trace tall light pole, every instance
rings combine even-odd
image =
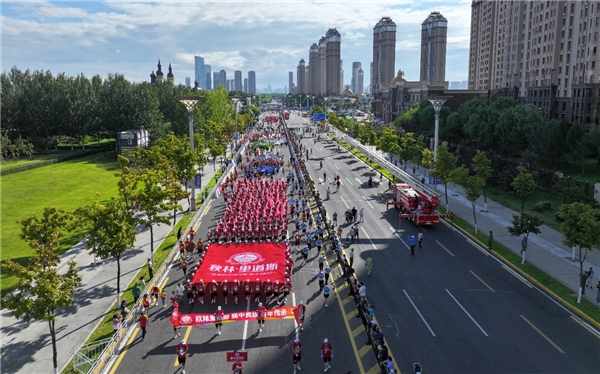
[[[435,114],[435,121],[434,144],[434,162],[438,161],[437,160],[437,150],[439,139],[439,117],[441,109],[444,104],[450,97],[438,97],[429,99],[432,104],[434,108]]]
[[[185,96],[178,99],[186,108],[188,113],[189,130],[190,144],[190,149],[193,153],[195,149],[194,140],[194,130],[193,125],[194,115],[194,111],[196,104],[204,99],[204,96]],[[195,174],[196,170],[194,170],[194,178],[192,181],[191,192],[190,207],[190,211],[196,211],[196,197]]]
[[[234,104],[235,118],[235,133],[234,138],[235,136],[235,150],[237,150],[238,144],[238,104],[241,98],[234,96],[230,98]]]

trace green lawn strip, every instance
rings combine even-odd
[[[98,199],[105,200],[118,195],[117,184],[117,179],[113,174],[119,170],[114,153],[102,153],[70,161],[3,176],[0,179],[0,188],[2,192],[1,227],[0,243],[1,250],[1,260],[10,259],[25,265],[34,252],[24,240],[20,239],[21,227],[18,221],[34,213],[41,215],[45,206],[54,206],[60,209],[73,210],[85,205],[89,204]],[[57,253],[61,254],[80,241],[84,234],[80,229],[65,233]],[[1,292],[3,297],[6,291],[15,284],[17,280],[2,273],[1,282]],[[102,193],[100,197],[95,196],[97,192]]]
[[[112,323],[112,319],[114,314],[119,311],[119,305],[115,302],[106,313],[102,316],[102,320],[94,331],[84,345],[87,345],[110,337],[114,334]],[[155,252],[154,258],[156,264],[162,264],[165,260],[173,247],[177,243],[176,230],[171,230],[167,236]],[[133,280],[123,291],[121,298],[127,300],[127,306],[130,310],[133,306],[133,296],[131,292],[136,283],[139,283],[139,279],[142,275],[148,282],[149,278],[149,274],[146,265],[140,269]],[[182,226],[186,228],[193,217],[193,213],[184,213],[183,217],[181,218],[176,227]],[[72,359],[62,373],[74,373]],[[93,360],[98,357],[88,357]],[[161,266],[155,266],[156,270]]]
[[[591,319],[596,322],[597,326],[600,326],[600,309],[595,304],[584,298],[580,304],[577,303],[577,293],[566,286],[543,271],[526,261],[525,264],[521,265],[521,256],[515,253],[498,242],[494,240],[493,250],[498,256],[503,261],[511,264],[513,268],[525,274],[539,283],[542,287],[547,289],[556,297],[560,298],[564,304],[568,304],[571,308],[579,311]],[[473,237],[478,240],[483,248],[488,248],[484,243],[487,243],[488,235],[480,231],[476,235],[474,227],[459,217],[454,216],[454,224]]]
[[[526,261],[525,264],[521,265],[521,257],[495,240],[494,245],[494,252],[504,261],[513,265],[527,275],[538,282],[550,291],[564,302],[596,322],[600,325],[600,309],[593,303],[584,298],[580,304],[576,303],[577,298],[577,294],[572,290],[543,271]],[[459,217],[455,216],[453,222],[467,233],[478,240],[484,248],[488,248],[482,243],[486,243],[488,237],[485,233],[479,232],[476,235],[474,227]],[[391,179],[394,178],[388,171],[377,164],[370,164],[377,170],[382,172],[387,177]],[[369,159],[357,151],[351,148],[351,152],[366,162]],[[344,143],[334,136],[330,135],[336,141],[349,150],[351,147]],[[519,205],[516,211],[520,210],[520,200]],[[532,213],[539,213],[532,210]]]

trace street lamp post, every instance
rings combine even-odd
[[[353,108],[352,115],[352,126],[351,133],[353,137],[354,135],[354,131],[353,133],[354,128],[355,112],[355,104],[358,98],[356,97],[350,97],[349,99],[352,104]]]
[[[437,150],[439,139],[439,117],[441,109],[444,104],[450,97],[439,97],[435,98],[428,99],[432,103],[435,113],[435,121],[434,144],[434,162],[438,161],[437,160]]]
[[[231,97],[233,104],[234,102],[235,120],[235,132],[234,136],[235,140],[234,139],[235,145],[235,150],[237,150],[238,144],[238,104],[241,98],[233,96],[235,97]]]
[[[186,107],[188,114],[189,129],[190,145],[190,149],[193,153],[195,149],[194,140],[194,130],[193,126],[194,114],[194,110],[197,103],[204,99],[204,96],[188,96],[184,97],[180,97],[178,100]],[[194,172],[194,178],[192,181],[191,192],[190,207],[190,211],[196,211],[196,195],[195,176]]]

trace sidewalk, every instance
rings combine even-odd
[[[95,258],[86,251],[85,242],[81,241],[62,255],[59,271],[66,271],[66,264],[72,259],[76,261],[83,279],[75,295],[75,301],[71,307],[58,312],[56,324],[58,360],[59,373],[70,361],[74,351],[84,343],[102,319],[104,314],[117,300],[116,289],[116,281],[117,265],[114,259],[96,260],[96,266],[92,266]],[[37,321],[28,324],[16,319],[6,310],[2,310],[1,319],[2,347],[1,365],[3,373],[52,373],[53,369],[51,340],[47,321]],[[150,255],[150,231],[142,226],[135,228],[139,233],[136,239],[135,247],[124,254],[121,259],[121,292],[134,279],[140,268],[144,266]],[[156,225],[154,229],[154,250],[156,250],[172,229],[172,225]],[[202,174],[202,186],[206,186],[223,164],[217,161],[215,169],[211,164],[206,165]],[[185,212],[189,208],[187,199],[179,202]],[[199,189],[197,189],[198,209],[200,206]],[[172,222],[172,212],[164,212],[169,216]],[[177,215],[178,222],[182,215],[180,211]]]
[[[563,234],[543,224],[540,228],[541,234],[530,234],[526,257],[526,261],[532,264],[563,284],[573,291],[576,297],[579,287],[579,267],[578,250],[573,260],[573,250],[563,244]],[[518,213],[487,198],[487,212],[484,212],[484,199],[482,195],[477,201],[476,211],[478,231],[488,234],[493,231],[494,240],[500,243],[521,257],[521,237],[512,236],[507,229],[511,225],[512,215]],[[475,227],[471,203],[465,196],[465,191],[461,186],[448,184],[448,199],[449,211],[453,213]],[[587,288],[583,296],[596,305],[597,290],[595,286],[599,280],[600,266],[600,251],[589,251],[583,265],[583,269],[586,270],[592,267],[595,273],[593,289]],[[437,191],[441,194],[440,205],[446,208],[443,184],[438,186]],[[417,172],[413,175],[418,179],[424,176],[425,169],[417,167]],[[377,151],[374,146],[364,146],[380,157],[385,158],[381,151]],[[405,170],[412,175],[412,162],[408,162]],[[396,161],[400,164],[398,156],[392,154],[392,162]]]

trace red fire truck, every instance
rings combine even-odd
[[[439,195],[420,184],[416,183],[412,186],[407,183],[394,183],[393,192],[393,200],[386,203],[386,208],[392,205],[400,209],[399,220],[405,218],[413,222],[418,225],[434,225],[438,224],[440,218],[448,218],[453,219],[453,214],[439,214],[435,211],[439,204]]]
[[[284,119],[287,120],[290,118],[290,113],[287,109],[285,112],[284,110]]]

